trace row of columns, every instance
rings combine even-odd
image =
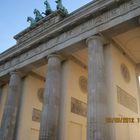
[[[104,54],[103,47],[104,43],[101,37],[97,36],[93,36],[87,40],[88,50],[88,87],[88,106],[87,121],[88,119],[87,128],[87,140],[109,140],[109,133],[107,128],[106,130],[105,120],[107,109],[108,109],[106,97],[105,83],[104,62]],[[61,59],[58,55],[54,54],[48,56],[48,60],[46,80],[43,105],[42,113],[42,117],[41,121],[40,128],[39,140],[59,140],[59,119],[60,113],[59,115],[60,110],[61,86]],[[21,94],[21,75],[17,72],[12,72],[10,78],[9,88],[7,102],[5,106],[0,132],[0,140],[15,140],[14,137],[16,122],[19,103],[19,99]]]

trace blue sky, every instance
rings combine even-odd
[[[36,8],[40,10],[42,13],[45,9],[44,3],[43,5],[44,0],[1,0],[0,9],[0,53],[4,51],[15,44],[16,44],[16,42],[13,38],[14,34],[15,35],[30,25],[26,22],[27,16],[31,16],[34,17],[33,12],[34,9]],[[71,12],[79,8],[92,0],[63,0],[63,5],[67,8],[69,12]],[[50,3],[53,10],[57,9],[56,8],[55,0],[48,0]]]

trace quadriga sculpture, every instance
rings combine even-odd
[[[42,13],[46,15],[46,16],[52,13],[53,12],[48,1],[49,0],[45,0],[44,4],[46,7],[45,14],[44,12]]]
[[[27,17],[27,22],[30,22],[30,26],[32,26],[36,23],[35,19],[34,19],[31,17]]]
[[[39,10],[35,9],[34,8],[35,20],[37,22],[43,18],[43,17],[40,12]]]
[[[57,0],[55,1],[57,4],[57,10],[61,10],[62,11],[66,14],[68,14],[68,10],[63,6],[62,1],[63,0]]]

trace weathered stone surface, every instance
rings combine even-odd
[[[61,59],[56,55],[50,55],[48,58],[47,73],[46,78],[46,82],[44,94],[44,98],[42,114],[40,130],[40,133],[39,140],[57,140],[58,138],[58,133],[59,129],[58,125],[59,117],[60,101],[60,97],[61,77]]]
[[[98,36],[93,36],[87,40],[88,48],[88,91],[88,107],[87,120],[88,122],[87,127],[88,125],[87,132],[87,140],[110,140],[109,133],[108,125],[105,122],[106,118],[108,114],[108,107],[107,96],[107,92],[105,84],[106,83],[105,78],[105,68],[104,59],[103,42],[102,38]]]
[[[16,122],[18,109],[19,105],[19,100],[21,92],[20,90],[21,84],[21,80],[20,76],[18,72],[11,72],[11,76],[10,79],[8,95],[7,100],[4,111],[3,117],[2,119],[0,140],[14,140],[14,135]]]
[[[2,86],[0,82],[0,106],[1,104],[2,92]]]

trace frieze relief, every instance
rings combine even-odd
[[[127,108],[136,113],[138,113],[138,106],[136,98],[131,95],[124,90],[118,86],[117,87],[117,97],[118,103]]]
[[[38,89],[37,95],[40,102],[43,103],[43,100],[44,88],[39,88],[41,89]]]
[[[32,115],[32,121],[39,123],[40,123],[41,119],[41,111],[37,109],[33,108]]]
[[[96,27],[108,22],[113,19],[119,16],[129,12],[132,10],[140,7],[140,1],[138,0],[132,0],[129,2],[127,2],[123,4],[116,8],[106,12],[101,15],[90,20],[76,27],[71,30],[64,33],[50,40],[46,43],[41,45],[38,47],[32,49],[27,52],[26,52],[15,58],[14,58],[0,66],[0,72],[7,70],[7,69],[17,65],[31,58],[32,58],[38,54],[40,54],[50,49],[51,48],[55,47],[55,46],[64,42],[70,39],[74,38],[83,33],[91,30],[92,29],[96,28]],[[27,43],[25,40],[23,46],[28,46],[27,44],[39,39],[39,37],[43,37],[42,36],[47,33],[46,32],[43,25],[42,29],[43,30],[39,29],[34,33],[37,35],[33,36],[30,34],[28,34],[30,39],[27,40]],[[22,47],[19,44],[18,48]],[[39,30],[39,34],[38,32]]]
[[[71,97],[71,112],[78,115],[85,117],[87,116],[87,104],[75,98]]]
[[[129,70],[127,66],[123,63],[122,63],[120,67],[121,72],[122,76],[125,81],[125,82],[129,83],[131,79]]]
[[[88,90],[88,82],[87,77],[83,76],[80,76],[79,79],[79,86],[81,90],[84,94],[87,94]]]

